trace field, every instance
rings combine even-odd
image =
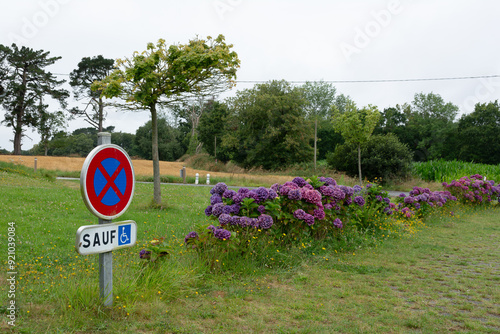
[[[498,222],[499,208],[477,209],[459,206],[438,212],[422,222],[416,233],[388,236],[361,235],[343,244],[309,244],[297,249],[272,249],[268,258],[258,262],[242,259],[237,263],[223,263],[220,270],[212,271],[185,247],[183,237],[196,225],[206,221],[203,211],[208,202],[209,188],[163,185],[161,189],[168,207],[162,210],[151,209],[148,204],[152,193],[152,184],[137,184],[133,204],[120,220],[135,219],[139,228],[137,246],[114,252],[114,305],[110,308],[103,307],[98,297],[98,255],[80,256],[74,250],[75,233],[80,225],[95,224],[97,219],[88,212],[81,198],[78,181],[59,181],[54,182],[0,171],[0,213],[2,220],[0,240],[5,251],[9,224],[15,226],[17,279],[15,300],[18,310],[15,327],[8,325],[6,317],[2,317],[1,330],[15,333],[349,333],[497,333],[500,329],[500,228]],[[168,258],[154,266],[146,266],[138,257],[139,250],[152,239],[164,236],[172,247]],[[0,272],[0,310],[7,313],[8,298],[7,270]],[[7,252],[1,262],[7,267]]]
[[[75,157],[58,157],[36,156],[22,156],[0,155],[0,161],[7,162],[34,168],[35,157],[37,160],[37,169],[43,169],[57,171],[59,175],[66,175],[66,172],[73,172],[68,175],[74,175],[80,172],[85,158]],[[206,175],[209,174],[212,180],[212,184],[218,180],[228,180],[237,179],[242,184],[271,184],[279,182],[283,183],[290,180],[290,176],[270,175],[260,175],[242,174],[215,172],[194,169],[187,167],[186,173],[192,184],[194,181],[195,174],[199,173],[200,179],[199,183],[206,183]],[[141,178],[146,180],[153,175],[153,169],[152,162],[147,160],[132,160],[133,165],[136,178]],[[183,180],[179,177],[180,171],[183,167],[183,162],[170,162],[160,161],[160,171],[161,175],[174,176],[177,183]]]

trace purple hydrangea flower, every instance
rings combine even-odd
[[[198,233],[194,231],[193,231],[189,233],[188,233],[185,238],[184,240],[185,244],[189,239],[194,239],[194,238],[198,239]]]
[[[239,204],[235,204],[228,206],[231,208],[231,212],[230,213],[234,214],[238,214],[240,210],[240,208],[241,208]]]
[[[231,214],[232,212],[232,206],[226,205],[228,206],[224,206],[222,212],[222,214]]]
[[[288,198],[291,200],[297,200],[297,201],[302,199],[301,191],[298,189],[292,189],[294,190],[290,190],[288,194]]]
[[[334,188],[333,196],[332,196],[336,201],[340,201],[344,199],[345,199],[346,195],[340,188],[336,187],[337,188]]]
[[[362,191],[362,187],[359,185],[355,185],[354,187],[353,185],[353,189],[355,193],[358,193]]]
[[[214,230],[214,236],[219,239],[222,240],[229,240],[231,236],[231,232],[227,230],[221,228]]]
[[[333,222],[333,226],[340,229],[343,228],[343,224],[341,220],[338,218],[336,218]]]
[[[304,220],[306,213],[304,210],[300,209],[299,209],[297,210],[293,213],[293,214],[295,218],[300,220]]]
[[[260,215],[258,219],[260,228],[264,229],[268,229],[273,225],[273,221],[272,217],[268,215],[263,214],[261,215]]]
[[[249,192],[250,190],[247,188],[243,187],[238,189],[238,194],[245,194]]]
[[[228,189],[227,185],[225,183],[219,182],[213,188],[215,193],[221,195]]]
[[[229,189],[225,191],[222,196],[223,198],[232,199],[233,199],[233,197],[237,194],[236,191],[232,190],[233,189]]]
[[[237,204],[241,203],[244,198],[245,198],[245,194],[241,193],[237,193],[233,198],[233,202]]]
[[[306,213],[304,219],[305,222],[310,226],[314,225],[314,216],[310,214]]]
[[[260,202],[264,201],[268,199],[269,193],[268,189],[267,189],[263,187],[259,187],[255,192],[257,193]]]
[[[247,198],[253,198],[256,203],[260,203],[260,201],[261,201],[259,196],[255,190],[252,190],[245,194],[246,199]]]
[[[222,203],[218,203],[214,205],[213,204],[212,211],[212,215],[218,217],[222,214],[224,206],[224,204]]]
[[[288,195],[289,191],[295,189],[299,189],[298,185],[292,182],[287,182],[281,186],[279,190],[280,194],[284,196]]]
[[[322,185],[324,186],[320,186],[319,190],[322,195],[328,197],[333,197],[334,192],[334,188],[330,186],[326,186]]]
[[[384,199],[383,197],[383,201],[387,204],[390,204],[390,199],[386,197]]]
[[[140,259],[150,259],[151,255],[151,252],[149,251],[144,250],[146,249],[142,249],[139,254]]]
[[[277,193],[278,191],[279,193],[280,185],[281,184],[276,183],[272,185],[271,188],[273,190]]]
[[[319,220],[321,220],[325,218],[325,212],[323,210],[319,209],[314,209],[313,214],[314,212],[314,217]]]
[[[222,213],[218,218],[219,222],[221,226],[224,226],[230,223],[231,219],[231,216],[228,214]]]
[[[221,195],[220,195],[216,193],[217,194],[213,194],[210,198],[210,201],[211,205],[214,205],[218,203],[222,203],[222,199]]]
[[[248,227],[252,225],[252,221],[251,218],[244,216],[239,218],[239,225],[242,227]]]
[[[302,197],[306,202],[315,204],[321,202],[322,197],[320,192],[316,190],[310,190],[308,189],[304,191],[303,190]]]
[[[291,181],[296,184],[300,187],[304,187],[307,183],[306,180],[305,180],[301,177],[296,177]]]
[[[269,189],[269,194],[268,199],[272,200],[278,197],[278,195],[276,191],[272,189]]]
[[[414,202],[414,198],[409,196],[404,198],[404,203],[408,204],[412,204]]]
[[[230,225],[236,226],[234,225],[239,225],[240,221],[240,217],[238,216],[232,216],[231,218]]]
[[[260,212],[259,213],[263,214],[264,213],[266,209],[265,210],[265,206],[261,205],[256,209]]]
[[[205,215],[207,216],[211,216],[212,212],[212,210],[213,206],[211,205],[209,205],[205,210]]]
[[[356,196],[354,199],[354,203],[360,206],[363,206],[365,203],[365,199],[361,196]]]
[[[336,181],[332,178],[328,177],[320,177],[319,180],[320,182],[324,182],[326,186],[333,186],[337,185]]]

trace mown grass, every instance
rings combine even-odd
[[[209,188],[166,185],[162,187],[166,208],[160,211],[149,208],[152,186],[148,184],[137,184],[133,204],[119,220],[134,219],[138,225],[138,246],[114,252],[114,304],[112,308],[103,308],[98,295],[98,255],[80,256],[74,250],[75,233],[80,225],[95,224],[98,220],[85,209],[76,181],[50,181],[13,173],[0,172],[2,230],[0,238],[4,250],[8,222],[16,222],[18,278],[16,301],[20,308],[15,328],[10,328],[3,318],[1,329],[24,333],[63,332],[138,333],[428,333],[458,332],[471,333],[493,333],[500,330],[500,282],[498,206],[486,210],[457,207],[437,212],[427,220],[418,222],[409,233],[390,233],[380,225],[380,231],[366,234],[353,233],[337,241],[316,242],[310,241],[285,249],[279,245],[270,246],[264,259],[243,259],[222,263],[220,270],[212,271],[203,265],[193,252],[186,252],[182,237],[196,225],[206,221],[203,211],[209,196]],[[146,266],[138,259],[138,252],[150,239],[165,236],[172,248],[170,257],[156,266]],[[1,274],[0,305],[8,305],[5,269]]]

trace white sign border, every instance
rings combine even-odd
[[[135,188],[135,173],[133,165],[131,160],[127,152],[121,147],[117,145],[113,144],[105,144],[96,147],[89,153],[84,162],[82,168],[80,175],[80,187],[83,199],[85,204],[89,210],[96,216],[104,220],[112,220],[122,215],[128,208],[131,203],[134,196]],[[129,200],[127,204],[123,210],[112,216],[107,216],[102,214],[96,210],[90,201],[87,191],[86,182],[87,174],[90,164],[95,156],[102,150],[107,148],[113,148],[117,149],[123,153],[127,159],[131,167],[132,173],[132,192]]]
[[[135,221],[131,220],[124,221],[105,224],[93,225],[86,225],[79,227],[76,233],[75,249],[79,255],[87,255],[104,253],[124,248],[135,246],[137,242],[137,225]],[[127,224],[135,225],[135,235],[131,230],[131,242],[132,243],[115,247],[108,250],[98,251],[84,252],[80,252],[81,247],[80,244],[80,240],[83,233],[84,232],[90,229],[108,228],[113,226],[117,227],[121,225],[129,225]]]

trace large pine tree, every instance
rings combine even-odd
[[[66,104],[65,100],[70,95],[67,91],[59,87],[65,80],[59,80],[51,73],[44,69],[54,63],[62,57],[49,57],[49,53],[42,50],[35,50],[25,47],[18,48],[15,43],[10,47],[0,44],[0,84],[3,88],[4,92],[0,96],[0,103],[5,111],[3,123],[13,128],[14,136],[14,155],[20,155],[23,134],[27,127],[37,127],[41,116],[40,101],[45,96],[49,96],[60,103],[61,107],[65,108]]]

